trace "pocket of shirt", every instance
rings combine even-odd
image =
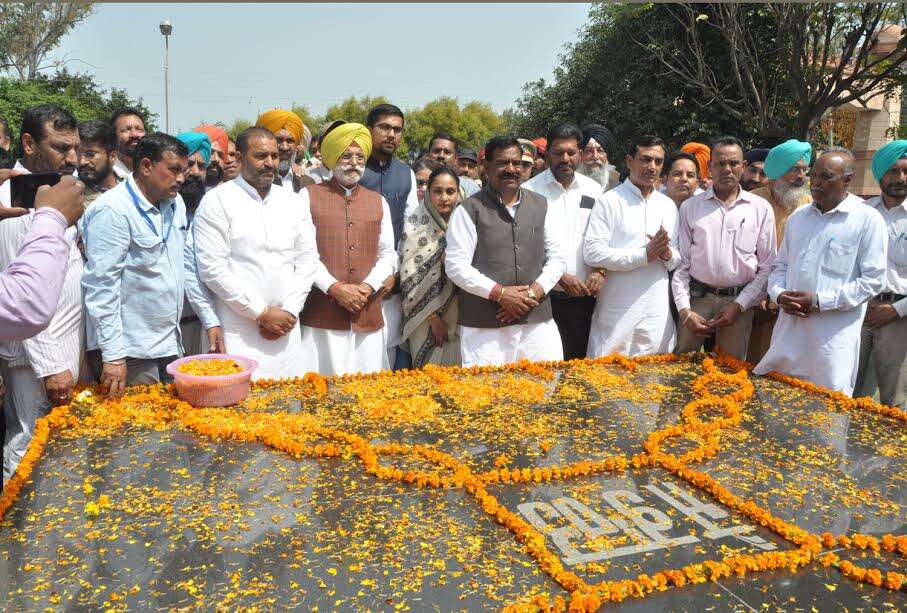
[[[852,272],[856,254],[854,249],[837,242],[832,242],[828,244],[822,259],[822,270],[834,276],[843,277],[847,276]]]
[[[161,239],[159,236],[142,233],[133,237],[133,244],[131,245],[129,254],[131,261],[135,266],[142,267],[149,267],[154,265],[161,256]]]
[[[890,242],[889,247],[889,253],[892,263],[902,270],[907,269],[907,240],[901,239],[895,239]]]
[[[734,235],[733,238],[735,248],[740,252],[749,254],[755,252],[758,236],[758,228],[754,226],[750,227],[744,225],[733,231]]]

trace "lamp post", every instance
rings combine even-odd
[[[165,42],[164,84],[165,86],[165,131],[170,134],[170,97],[169,66],[169,37],[172,33],[173,27],[169,20],[165,20],[159,24],[160,32],[164,36]]]

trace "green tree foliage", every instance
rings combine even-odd
[[[8,2],[0,3],[0,70],[12,70],[22,79],[31,80],[37,78],[41,70],[47,68],[46,61],[48,53],[58,46],[63,36],[93,12],[93,4],[85,2],[36,2]]]
[[[150,131],[154,129],[156,116],[144,104],[141,99],[133,100],[124,90],[114,89],[106,92],[99,87],[91,76],[83,74],[73,74],[63,70],[52,76],[38,75],[35,79],[25,80],[10,78],[0,78],[0,114],[8,120],[11,128],[17,136],[23,113],[28,107],[44,103],[55,103],[71,111],[79,121],[94,119],[107,120],[115,110],[125,107],[134,107],[145,115],[146,128]]]
[[[235,141],[239,134],[254,124],[251,122],[240,118],[233,121],[233,123],[225,126],[224,128],[231,139]]]
[[[369,110],[376,105],[389,102],[389,100],[383,96],[365,96],[358,98],[352,95],[338,104],[330,105],[320,123],[322,125],[337,119],[365,124],[367,115]]]
[[[469,102],[461,108],[457,100],[449,97],[442,97],[428,103],[420,109],[414,109],[406,112],[406,131],[404,135],[405,154],[413,159],[426,153],[430,138],[437,132],[446,132],[457,138],[461,145],[478,150],[490,137],[504,132],[505,122],[488,104],[476,101]]]

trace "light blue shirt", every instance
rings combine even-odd
[[[83,217],[80,224],[87,260],[82,282],[85,293],[86,310],[96,334],[103,361],[109,361],[125,358],[153,359],[182,354],[179,324],[184,302],[184,253],[187,229],[185,206],[180,196],[155,206],[146,199],[130,175],[127,180],[101,195]]]

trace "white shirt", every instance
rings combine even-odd
[[[462,206],[457,206],[451,215],[446,234],[447,245],[445,253],[445,271],[452,282],[466,291],[483,298],[488,297],[496,282],[473,266],[472,262],[479,239],[475,225],[469,215]],[[557,214],[548,206],[544,224],[544,240],[545,262],[541,272],[535,281],[540,285],[546,294],[558,283],[566,268],[566,260],[563,250],[559,219]],[[504,207],[513,218],[522,199],[521,191],[514,205]]]
[[[240,176],[218,186],[203,197],[194,218],[193,227],[199,277],[218,299],[218,314],[219,318],[245,323],[256,318],[267,306],[278,306],[295,316],[300,312],[310,289],[318,261],[314,227],[308,201],[280,186],[272,185],[265,199]]]
[[[369,285],[376,292],[387,278],[397,272],[399,258],[394,245],[393,225],[389,206],[383,196],[381,198],[382,218],[379,238],[377,260],[363,282]],[[332,285],[338,281],[328,270],[324,264],[319,260],[314,279],[314,285],[326,294]],[[310,206],[308,190],[302,190],[300,194],[308,211]],[[351,189],[345,188],[348,196],[352,193]]]
[[[523,188],[533,191],[545,197],[548,202],[549,211],[554,211],[560,220],[563,243],[562,249],[566,260],[566,273],[576,276],[583,282],[591,271],[583,259],[583,241],[591,211],[602,191],[598,182],[578,172],[574,172],[574,179],[570,186],[566,189],[558,182],[549,168],[522,184]]]
[[[678,209],[671,199],[655,190],[645,199],[637,187],[629,179],[600,197],[591,214],[583,246],[583,255],[588,266],[606,269],[609,273],[596,302],[589,342],[589,356],[594,357],[617,352],[632,356],[672,351],[675,340],[675,327],[670,313],[668,272],[678,265],[681,257],[677,246],[678,224]],[[646,246],[662,225],[669,235],[671,256],[668,261],[648,261]]]
[[[125,165],[119,157],[117,157],[113,164],[112,170],[119,180],[123,180],[132,175],[132,171]]]
[[[880,195],[866,201],[866,204],[876,209],[881,215],[887,227],[888,243],[888,263],[883,291],[907,296],[907,199],[891,209],[886,208]],[[893,304],[901,318],[907,315],[907,297]]]
[[[74,378],[78,379],[83,339],[83,302],[81,284],[83,265],[81,254],[77,246],[78,233],[75,227],[68,227],[64,235],[70,247],[67,269],[57,308],[48,327],[34,337],[26,340],[0,343],[0,357],[9,361],[11,366],[30,365],[38,379],[70,370]],[[25,216],[0,221],[0,270],[6,269],[15,258],[24,237],[31,225],[34,209]],[[11,205],[10,182],[6,181],[0,188],[0,205],[7,207]],[[18,160],[13,168],[24,174],[31,174]]]
[[[835,209],[823,214],[815,204],[801,206],[788,219],[784,237],[768,279],[768,294],[774,303],[783,291],[807,291],[816,293],[820,310],[803,319],[781,312],[774,329],[769,350],[754,370],[757,375],[776,370],[848,394],[852,393],[856,378],[862,324],[868,300],[882,291],[885,281],[887,258],[886,228],[880,214],[854,195],[849,194]]]

